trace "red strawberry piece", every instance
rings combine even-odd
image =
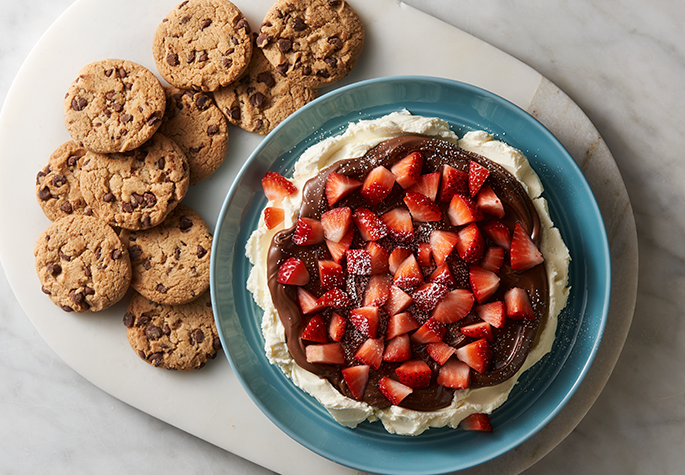
[[[328,176],[325,187],[325,193],[329,206],[332,206],[340,200],[362,187],[362,182],[332,171]]]
[[[497,328],[502,328],[506,322],[505,306],[503,301],[496,301],[476,306],[475,311],[477,316],[482,320]]]
[[[337,288],[333,288],[325,293],[317,299],[317,305],[328,307],[338,308],[350,306],[351,302],[348,295],[343,291]]]
[[[373,275],[370,279],[364,297],[363,305],[366,306],[382,307],[387,301],[390,295],[390,290],[392,279],[390,275]]]
[[[406,190],[408,192],[413,192],[421,194],[435,202],[438,193],[440,178],[440,172],[434,172],[422,175],[418,178],[417,182]]]
[[[370,253],[364,249],[349,249],[346,254],[347,258],[347,270],[348,274],[357,275],[369,275],[372,273]]]
[[[437,379],[437,383],[442,386],[454,389],[467,389],[470,385],[470,368],[466,363],[454,358],[449,360],[440,368]]]
[[[395,177],[395,180],[404,190],[415,184],[420,176],[423,165],[423,154],[419,151],[415,151],[408,154],[408,155],[397,162],[391,167],[391,171]]]
[[[382,394],[394,405],[399,405],[403,399],[413,392],[413,389],[405,385],[386,376],[384,376],[379,380],[378,387]]]
[[[391,192],[395,182],[395,177],[391,171],[382,166],[378,166],[369,172],[361,187],[361,195],[369,206],[375,206],[385,199]]]
[[[491,271],[495,273],[499,273],[502,265],[503,265],[505,252],[504,249],[498,246],[492,246],[487,249],[483,258],[480,263],[481,267],[487,270]]]
[[[341,265],[332,260],[319,260],[318,263],[319,276],[321,283],[322,290],[328,290],[334,288],[343,286],[345,277],[344,271]]]
[[[408,360],[411,356],[411,348],[409,335],[405,334],[395,337],[387,342],[383,356],[383,361],[392,362],[399,362]]]
[[[414,389],[420,389],[429,387],[431,378],[431,370],[427,363],[419,359],[407,360],[394,370],[395,371],[400,382]]]
[[[368,365],[377,370],[380,366],[382,362],[384,350],[384,346],[383,337],[375,339],[367,339],[359,348],[355,354],[355,359],[364,364]]]
[[[414,232],[412,220],[412,217],[408,210],[401,208],[395,208],[380,216],[381,221],[387,226],[389,236],[394,240],[400,243],[411,243],[414,239]]]
[[[459,256],[465,261],[471,263],[476,263],[480,261],[485,251],[485,242],[480,230],[476,224],[473,223],[458,231],[459,241],[456,246]]]
[[[510,248],[510,257],[511,267],[514,271],[521,272],[525,271],[543,262],[544,258],[542,254],[532,240],[521,224],[516,222]]]
[[[301,339],[320,343],[324,343],[328,342],[326,324],[322,315],[318,314],[312,316],[302,332]]]
[[[354,229],[350,229],[345,235],[339,242],[335,242],[328,240],[325,241],[328,249],[335,262],[340,263],[345,256],[347,251],[350,247],[352,243],[354,236]]]
[[[505,216],[505,213],[503,205],[500,199],[494,191],[489,185],[484,185],[476,195],[475,200],[479,208],[483,212],[501,219]]]
[[[366,307],[361,307],[350,310],[348,317],[349,320],[357,330],[368,338],[372,339],[376,338],[379,321],[379,314],[378,307],[370,306]]]
[[[443,264],[454,248],[457,244],[459,240],[458,234],[449,231],[437,230],[433,230],[430,235],[429,241],[435,263],[439,266]]]
[[[426,322],[417,329],[411,337],[411,340],[420,344],[424,344],[443,341],[442,340],[447,330],[446,326],[433,318],[429,318]]]
[[[469,271],[469,280],[474,295],[479,304],[483,304],[495,293],[499,286],[500,282],[500,278],[494,273],[478,266],[472,265]]]
[[[281,264],[279,268],[277,280],[281,284],[302,286],[308,284],[310,279],[310,276],[303,262],[299,259],[294,257],[290,257]]]
[[[460,328],[460,331],[465,335],[472,338],[486,338],[487,341],[493,341],[493,335],[491,327],[489,323],[485,322],[478,322],[473,324],[467,325]]]
[[[366,250],[369,252],[371,260],[371,273],[374,275],[381,274],[385,274],[389,272],[389,253],[379,244],[373,241],[372,241],[367,244]]]
[[[414,255],[412,254],[404,260],[399,266],[394,275],[393,284],[405,290],[416,288],[424,282],[422,272]]]
[[[468,315],[472,308],[474,303],[474,297],[472,293],[465,289],[456,289],[447,293],[441,302],[435,308],[432,314],[432,318],[441,323],[446,324],[455,323]]]
[[[450,202],[455,194],[460,194],[464,195],[468,193],[468,174],[458,170],[448,165],[444,165],[442,171],[442,180],[440,186],[439,199],[444,202]]]
[[[401,335],[407,334],[420,326],[418,322],[414,318],[410,312],[402,312],[390,316],[387,323],[386,337],[389,341]]]
[[[480,373],[484,373],[488,369],[491,357],[491,353],[488,341],[484,338],[481,339],[461,347],[456,350],[456,357],[471,367],[471,368]]]
[[[493,432],[493,428],[489,418],[487,414],[481,413],[475,413],[470,415],[460,422],[459,427],[464,430],[484,432],[491,433]]]
[[[369,380],[369,375],[370,365],[358,365],[344,368],[341,371],[346,384],[355,399],[362,400]]]
[[[403,200],[410,212],[413,219],[420,222],[431,222],[440,221],[442,218],[442,212],[436,203],[425,196],[418,193],[408,192],[403,199]]]
[[[404,311],[413,303],[413,299],[399,287],[393,285],[390,288],[390,294],[384,308],[387,314],[391,316]]]
[[[482,225],[482,229],[486,234],[496,245],[505,249],[509,249],[511,244],[511,234],[508,228],[501,221],[490,221]]]
[[[344,337],[347,325],[347,321],[344,317],[337,313],[333,312],[329,323],[328,332],[329,336],[333,341],[340,342]]]
[[[470,197],[465,195],[455,194],[453,196],[448,209],[448,216],[452,225],[459,226],[479,221],[484,218],[482,211],[478,207],[475,201],[473,201]]]
[[[334,208],[326,212],[321,215],[321,222],[325,239],[338,243],[343,239],[350,229],[352,225],[352,213],[350,207],[341,207],[339,208]]]
[[[261,181],[264,192],[268,200],[271,201],[277,200],[296,192],[297,188],[287,179],[278,173],[269,171],[265,175]]]
[[[419,242],[417,250],[417,260],[421,268],[422,267],[429,267],[433,265],[432,255],[432,251],[429,243],[425,242]]]
[[[280,224],[284,221],[284,210],[279,207],[266,207],[264,211],[264,220],[266,227],[270,230],[274,228]]]
[[[444,262],[436,268],[430,276],[428,280],[432,282],[444,285],[450,287],[455,286],[456,282],[448,265],[446,262]]]
[[[388,233],[387,227],[374,212],[364,207],[358,207],[353,213],[353,219],[361,236],[364,241],[376,241],[386,236]]]
[[[392,274],[396,273],[399,267],[412,253],[411,249],[404,247],[396,247],[390,254],[388,263],[389,265],[389,270]]]
[[[505,313],[507,317],[514,319],[522,319],[535,320],[535,316],[532,307],[529,296],[526,290],[518,287],[512,287],[505,293],[504,297]]]
[[[448,292],[448,288],[442,284],[432,283],[426,283],[417,288],[412,294],[415,305],[425,312],[430,312],[442,301]]]
[[[314,364],[318,363],[323,364],[344,364],[345,362],[344,351],[340,343],[327,343],[323,344],[311,344],[305,347],[305,354],[307,362]]]
[[[292,241],[299,246],[311,245],[323,242],[324,236],[323,228],[320,221],[312,218],[300,217],[297,221],[294,233],[292,237]]]
[[[469,192],[472,197],[476,196],[485,181],[490,174],[489,170],[484,167],[478,163],[474,161],[470,161],[469,166],[468,178],[469,186]]]
[[[456,349],[446,343],[442,342],[434,342],[426,345],[426,349],[430,357],[440,365],[444,365],[449,359],[456,351]]]
[[[317,297],[316,297],[308,291],[302,287],[298,287],[297,290],[298,302],[300,307],[301,313],[305,315],[318,312],[326,308],[317,304]]]

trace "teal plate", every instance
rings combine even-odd
[[[473,86],[450,80],[426,77],[390,77],[360,82],[329,92],[301,109],[270,133],[245,163],[227,195],[215,229],[210,279],[215,318],[226,354],[241,383],[259,408],[283,431],[304,446],[326,458],[355,469],[382,474],[435,474],[452,472],[479,465],[517,447],[547,424],[573,395],[589,368],[599,346],[607,316],[610,292],[610,265],[609,250],[603,222],[591,189],[571,156],[551,133],[526,112],[502,98]],[[542,181],[552,217],[572,255],[569,280],[571,291],[567,307],[562,311],[553,350],[523,375],[506,402],[491,415],[494,433],[486,434],[443,428],[429,430],[415,437],[388,434],[380,423],[363,423],[353,430],[339,425],[318,402],[295,386],[264,354],[260,324],[262,312],[245,288],[251,267],[244,248],[267,202],[259,182],[268,169],[288,175],[301,153],[315,142],[344,132],[349,122],[376,118],[405,109],[416,115],[441,117],[460,135],[471,130],[484,130],[525,153]]]

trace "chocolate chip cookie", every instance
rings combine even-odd
[[[228,149],[228,140],[229,136],[227,123],[225,118],[212,99],[205,93],[171,87],[165,87],[167,102],[166,110],[162,125],[159,132],[171,139],[179,146],[186,156],[190,170],[190,185],[196,184],[214,173],[223,162]]]
[[[250,26],[240,10],[228,0],[188,0],[180,4],[165,17],[155,32],[153,42],[153,55],[160,74],[172,85],[179,88],[206,91],[213,91],[222,86],[228,85],[242,74],[249,62],[253,49]]]
[[[282,75],[305,86],[319,88],[341,80],[353,69],[363,48],[364,40],[364,31],[362,23],[358,15],[345,0],[277,0],[266,14],[256,41],[257,46],[263,50],[266,57]]]
[[[139,294],[133,295],[123,318],[123,322],[127,329],[127,338],[132,348],[141,359],[154,366],[172,370],[190,370],[202,368],[209,359],[213,359],[221,348],[221,344],[213,316],[209,293],[208,291],[192,302],[182,305],[167,305],[153,302]]]
[[[124,152],[137,148],[151,137],[160,126],[165,107],[165,97],[161,84],[154,74],[144,67],[132,61],[116,59],[108,59],[85,65],[71,85],[66,95],[64,103],[65,126],[71,137],[78,145],[95,152],[102,153]]]
[[[189,168],[185,157],[179,146],[162,134],[157,133],[147,142],[136,150],[124,153],[103,154],[88,152],[84,159],[79,179],[82,194],[88,204],[100,218],[112,225],[127,229],[146,229],[160,224],[185,196],[189,187]]]
[[[240,127],[249,132],[254,132],[264,135],[268,133],[293,112],[312,100],[316,94],[314,90],[295,81],[291,81],[277,72],[261,51],[257,48],[254,52],[248,69],[240,79],[229,86],[215,91],[214,96],[218,106],[225,115],[229,122]]]
[[[131,278],[131,265],[127,251],[112,228],[95,217],[80,215],[69,215],[61,218],[52,223],[41,235],[37,241],[34,251],[36,270],[44,293],[48,295],[53,302],[67,312],[96,312],[107,308],[118,302],[127,292]]]

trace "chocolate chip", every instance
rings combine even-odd
[[[112,101],[114,98],[116,94],[114,91],[110,91],[106,93],[105,96],[108,101]]]
[[[206,109],[211,103],[209,97],[203,94],[197,94],[195,101],[196,104],[199,109],[202,110]]]
[[[342,2],[342,0],[328,0],[328,2],[329,6],[334,7],[339,6]]]
[[[293,19],[292,25],[294,30],[299,32],[304,30],[308,27],[307,26],[303,19],[297,17]]]
[[[328,78],[330,77],[330,73],[326,70],[318,70],[316,73],[317,76],[323,78]]]
[[[208,27],[212,24],[212,20],[210,19],[206,19],[202,21],[201,25],[201,29],[203,30]]]
[[[139,194],[134,192],[131,196],[131,203],[134,207],[138,207],[140,205],[144,202],[144,198],[143,196]]]
[[[81,292],[77,291],[76,289],[72,289],[69,294],[69,295],[71,299],[76,305],[80,305],[84,302],[85,298],[85,295]]]
[[[116,113],[120,112],[123,110],[123,106],[122,105],[118,103],[114,103],[112,106],[112,108]]]
[[[202,148],[202,146],[197,146],[199,147],[190,147],[189,150],[190,153],[195,154],[199,153],[199,152]]]
[[[174,53],[168,53],[166,57],[166,59],[167,63],[171,66],[177,66],[179,63],[178,55]]]
[[[223,57],[221,61],[222,67],[227,68],[231,67],[232,63],[233,63],[232,59],[225,57]]]
[[[69,307],[70,306],[62,305],[60,303],[60,307],[63,311],[68,312],[72,312],[74,311],[73,308]]]
[[[174,253],[174,258],[177,260],[181,259],[180,258],[181,251],[180,248],[176,248],[176,249]]]
[[[152,115],[147,121],[147,125],[152,127],[153,126],[159,122],[160,122],[161,119],[155,115]]]
[[[131,213],[133,212],[133,208],[130,202],[123,202],[121,206],[123,211],[127,213]]]
[[[163,353],[159,352],[157,352],[152,354],[148,357],[148,361],[155,366],[159,366],[161,363],[163,359]]]
[[[213,348],[217,351],[219,351],[221,348],[221,341],[219,337],[217,335],[213,340]]]
[[[310,65],[305,65],[302,67],[302,71],[303,75],[308,76],[312,74],[312,69]]]
[[[261,48],[268,44],[271,40],[270,36],[265,33],[260,33],[256,40],[256,42],[257,46]]]
[[[324,59],[324,61],[328,66],[332,68],[336,68],[337,66],[337,59],[336,59],[332,57],[328,57]]]
[[[143,265],[143,266],[145,270],[149,270],[151,267],[151,263],[150,259],[146,259]]]
[[[59,275],[62,271],[62,266],[57,263],[52,262],[48,263],[46,267],[49,274],[53,276],[55,276]]]
[[[262,125],[263,125],[263,121],[261,119],[257,119],[255,122],[255,129],[257,130],[261,129]]]
[[[227,116],[232,119],[237,121],[240,120],[240,108],[237,106],[234,107],[229,109],[227,107],[226,112]]]
[[[155,195],[151,192],[145,192],[143,196],[145,200],[146,206],[144,207],[150,207],[154,206],[157,202],[157,200],[156,195]]]
[[[51,181],[53,185],[54,186],[59,187],[63,185],[67,182],[66,178],[62,175],[61,174],[57,174],[55,175],[54,175]]]
[[[191,50],[193,51],[189,52],[186,59],[187,63],[191,63],[194,62],[196,56],[196,52],[195,50]]]
[[[60,207],[60,208],[63,212],[67,214],[71,214],[73,212],[73,208],[71,203],[69,201],[65,201]]]
[[[111,258],[114,260],[118,260],[123,255],[122,251],[118,249],[114,249],[111,254]]]
[[[131,313],[127,311],[124,315],[123,318],[123,323],[127,328],[131,328],[133,325],[135,320],[135,316]]]
[[[132,245],[134,246],[130,246],[128,250],[131,260],[135,261],[139,260],[143,253],[143,252],[142,248],[138,245]]]
[[[208,54],[209,53],[204,52],[199,56],[198,61],[199,62],[204,62],[208,60],[209,59]]]
[[[157,285],[156,290],[156,291],[160,293],[165,294],[167,293],[167,288],[161,283]]]
[[[267,72],[263,72],[257,75],[257,81],[264,84],[268,87],[270,88],[274,86],[275,84],[275,80],[271,74]]]
[[[58,252],[58,256],[59,255],[61,259],[68,261],[71,261],[71,257],[65,253],[60,249]]]
[[[107,70],[106,69],[105,74],[108,78],[109,77],[111,76],[114,70],[112,69],[114,68],[111,68]]]
[[[90,287],[86,286],[84,289],[85,294],[88,295],[95,295],[95,290]]]
[[[165,159],[166,158],[162,157],[158,160],[157,165],[157,167],[160,169],[164,169],[165,165]]]
[[[84,269],[83,267],[83,272],[86,277],[90,278],[92,274],[90,270],[90,268],[86,267]]]
[[[165,335],[170,335],[171,331],[171,330],[168,324],[166,323],[165,322],[163,329],[164,336]]]
[[[283,53],[287,53],[292,47],[292,41],[286,38],[280,38],[277,43],[279,50]]]
[[[251,96],[250,97],[250,101],[253,106],[259,108],[261,108],[266,100],[266,98],[262,93],[258,92],[257,92]]]
[[[162,335],[163,334],[161,329],[160,328],[152,324],[147,327],[145,331],[146,337],[150,340],[155,340],[159,339]]]
[[[46,175],[46,173],[42,171],[40,171],[37,173],[36,180],[36,185],[39,185],[43,177],[44,178]]]
[[[152,226],[151,223],[151,219],[149,215],[145,215],[142,220],[142,224],[144,228],[149,228]]]
[[[193,221],[189,218],[185,216],[182,216],[179,220],[179,228],[183,231],[188,231],[193,225]]]
[[[68,167],[72,168],[76,166],[78,162],[78,161],[81,156],[77,155],[70,155],[67,160],[67,163]]]
[[[235,28],[238,29],[244,28],[245,29],[245,33],[249,34],[250,32],[250,28],[248,22],[243,17],[237,24]]]
[[[123,124],[130,122],[133,120],[133,116],[130,114],[124,113],[126,114],[121,115],[119,119],[119,122]]]
[[[289,66],[288,63],[280,63],[276,68],[276,69],[282,76],[286,76],[287,71]]]
[[[199,344],[203,342],[205,337],[204,332],[200,329],[196,329],[192,334],[192,338],[194,342],[195,343]]]
[[[117,73],[120,78],[124,78],[127,77],[127,73],[125,69],[123,67],[117,69]]]
[[[328,39],[328,43],[332,45],[336,50],[340,50],[343,46],[343,41],[336,37],[332,37]]]
[[[72,99],[71,106],[74,111],[82,111],[88,104],[87,100],[84,98],[80,97],[76,97]]]
[[[39,188],[38,197],[43,201],[45,201],[53,197],[48,187],[44,187],[40,189]]]
[[[207,127],[207,134],[210,135],[214,135],[218,133],[219,133],[219,128],[217,125],[213,124]]]
[[[234,53],[235,52],[235,48],[229,48],[228,50],[224,52],[222,56],[228,56]]]
[[[109,192],[103,196],[103,201],[108,203],[114,201],[115,199],[113,193]]]
[[[197,257],[200,258],[204,257],[207,253],[207,250],[202,247],[202,246],[198,244],[197,253]]]

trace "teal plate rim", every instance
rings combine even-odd
[[[603,221],[592,191],[575,161],[551,132],[521,108],[492,93],[472,85],[448,79],[418,76],[396,76],[362,81],[328,92],[297,111],[271,132],[245,162],[225,198],[214,233],[210,272],[211,294],[216,324],[225,353],[241,384],[261,411],[286,434],[317,454],[353,469],[382,474],[443,474],[478,466],[515,448],[544,427],[572,397],[592,364],[601,340],[608,313],[611,282],[609,248]],[[251,266],[245,255],[245,246],[267,202],[261,190],[260,180],[268,169],[288,175],[300,154],[313,143],[343,132],[350,122],[376,118],[403,109],[417,115],[441,117],[459,135],[471,130],[484,130],[523,152],[542,181],[551,216],[573,256],[569,271],[570,296],[560,318],[553,350],[522,376],[507,401],[490,415],[495,431],[489,434],[434,427],[416,437],[388,434],[380,422],[362,422],[355,430],[339,425],[316,400],[295,386],[280,370],[266,359],[260,325],[263,313],[245,287]]]

